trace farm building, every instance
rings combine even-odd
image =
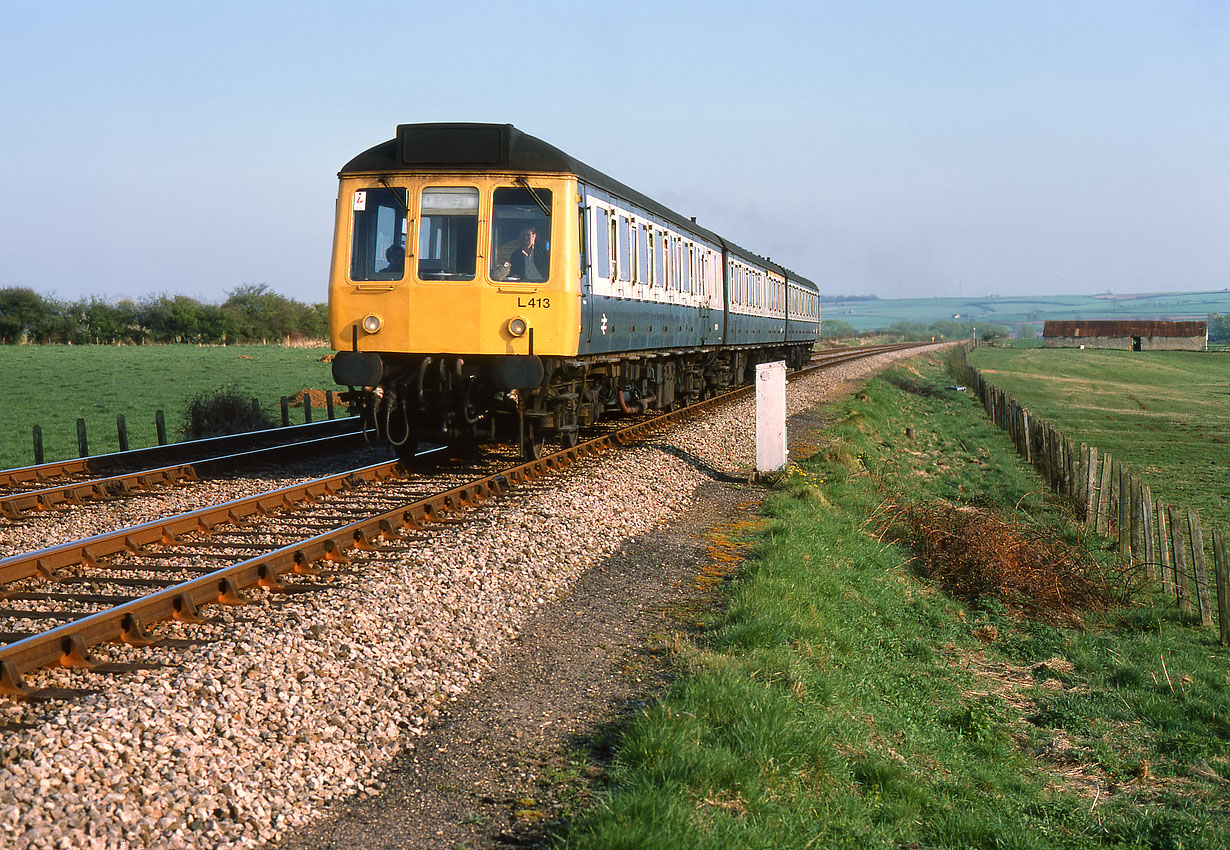
[[[1099,320],[1058,320],[1044,322],[1043,339],[1044,347],[1075,347],[1108,348],[1140,351],[1155,350],[1206,350],[1208,338],[1208,327],[1205,321]]]

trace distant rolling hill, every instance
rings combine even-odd
[[[1230,289],[1215,292],[1046,296],[993,296],[974,298],[938,298],[848,300],[822,300],[822,319],[847,322],[859,331],[883,329],[901,321],[929,323],[945,320],[1005,325],[1015,332],[1021,324],[1030,326],[1040,335],[1043,321],[1057,319],[1136,319],[1205,320],[1210,313],[1230,313]]]

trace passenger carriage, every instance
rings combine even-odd
[[[806,362],[819,332],[819,297],[816,285],[737,246],[544,142],[504,124],[413,124],[398,126],[397,137],[356,156],[341,171],[329,296],[334,375],[377,432],[408,456],[418,442],[451,443],[490,440],[518,442],[527,456],[538,456],[548,436],[575,444],[578,429],[610,413],[666,408],[745,380],[756,363],[783,359],[796,368]]]

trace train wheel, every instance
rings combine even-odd
[[[545,447],[545,437],[541,429],[527,424],[525,436],[522,451],[523,458],[528,461],[538,460],[542,457]]]

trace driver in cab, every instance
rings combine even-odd
[[[546,281],[549,269],[549,259],[547,249],[537,243],[537,230],[533,226],[524,228],[521,232],[515,249],[504,265],[506,279],[539,282]]]

